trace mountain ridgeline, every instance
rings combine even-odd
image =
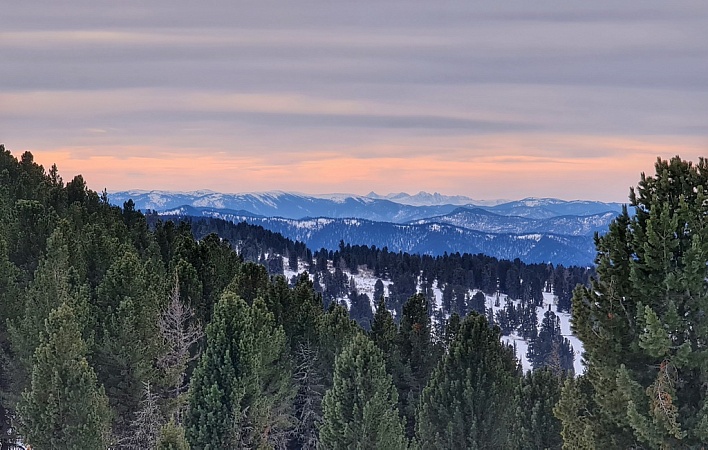
[[[401,194],[389,198],[410,203],[399,203],[370,194],[366,197],[348,195],[312,196],[279,192],[234,195],[209,192],[179,193],[137,191],[113,193],[112,200],[118,204],[131,198],[138,209],[155,211],[167,217],[202,216],[260,225],[294,240],[302,241],[312,248],[336,249],[340,240],[353,244],[387,247],[393,251],[439,255],[452,252],[483,253],[503,259],[520,259],[526,262],[591,266],[594,258],[594,233],[604,233],[610,223],[621,211],[621,205],[610,203],[548,199],[529,199],[492,205],[468,205],[462,207],[441,201],[460,201],[460,197],[448,197],[418,194],[413,201],[411,196],[401,198]]]

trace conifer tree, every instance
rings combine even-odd
[[[391,375],[395,386],[402,386],[404,382],[403,378],[406,371],[402,361],[400,349],[398,343],[398,329],[389,310],[386,307],[385,297],[381,297],[377,307],[375,316],[371,326],[371,331],[369,335],[372,340],[383,353],[387,371]]]
[[[554,416],[553,409],[559,399],[564,378],[548,368],[544,368],[527,372],[521,380],[517,394],[518,404],[516,422],[518,426],[517,437],[519,450],[554,449],[560,450],[563,443],[561,435],[561,422]]]
[[[356,449],[367,450],[388,449],[393,450],[406,448],[406,440],[404,436],[402,423],[397,410],[397,393],[390,376],[386,373],[383,355],[371,340],[359,333],[354,339],[336,358],[333,385],[324,396],[324,417],[320,432],[320,446],[324,449]]]
[[[30,386],[23,394],[18,410],[21,421],[20,431],[26,442],[36,448],[49,449],[66,449],[107,448],[108,443],[107,439],[109,428],[109,411],[107,398],[98,384],[96,375],[86,359],[86,346],[83,341],[72,308],[65,303],[50,313],[45,329],[35,353]]]
[[[10,339],[7,327],[8,322],[15,322],[22,311],[19,295],[18,283],[19,272],[9,260],[4,239],[0,236],[0,447],[4,444],[5,439],[9,441],[14,433],[11,423],[12,411],[16,398],[16,388],[18,372],[17,364],[11,356]]]
[[[538,369],[542,367],[551,367],[556,371],[563,371],[574,374],[574,353],[573,348],[568,340],[562,335],[560,325],[560,320],[552,311],[548,310],[544,315],[540,330],[537,337],[529,342],[527,354],[527,358],[534,368]]]
[[[84,341],[91,339],[88,329],[92,327],[90,323],[93,319],[89,311],[89,296],[88,287],[80,281],[79,276],[69,260],[68,238],[62,228],[57,228],[47,241],[47,247],[44,258],[40,261],[34,278],[28,287],[24,296],[21,314],[10,325],[10,332],[13,350],[22,364],[22,368],[26,371],[30,370],[35,350],[39,343],[40,336],[45,330],[45,321],[52,310],[64,303],[70,304]]]
[[[156,450],[189,450],[190,448],[189,444],[186,439],[184,428],[173,421],[170,421],[162,428],[160,436],[156,446]]]
[[[331,386],[333,375],[335,358],[342,350],[355,336],[363,332],[356,322],[350,319],[347,309],[343,306],[332,303],[326,313],[321,315],[318,319],[317,327],[319,352],[320,366],[324,382],[327,387]]]
[[[428,380],[429,375],[437,360],[437,350],[433,345],[431,329],[431,321],[428,310],[428,301],[422,294],[416,294],[408,299],[404,305],[399,330],[399,345],[403,368],[401,377],[397,379],[400,398],[400,406],[402,413],[406,419],[406,432],[409,437],[413,436],[415,425],[415,411],[420,395]]]
[[[137,410],[143,391],[143,383],[149,381],[152,375],[152,361],[157,355],[160,343],[157,325],[159,308],[164,301],[156,290],[159,286],[153,286],[143,264],[138,255],[133,252],[126,252],[111,265],[97,290],[97,314],[99,323],[95,353],[92,358],[99,379],[105,388],[111,406],[115,413],[114,433],[122,439],[128,432],[133,413]]]
[[[239,267],[239,270],[233,280],[228,287],[229,290],[235,293],[248,303],[250,304],[258,297],[265,297],[269,284],[269,277],[266,268],[262,265],[250,262],[246,262]]]
[[[321,317],[324,315],[322,298],[320,294],[315,292],[313,282],[310,280],[308,272],[303,272],[299,277],[292,291],[291,295],[283,296],[287,301],[292,302],[283,308],[283,325],[285,329],[292,348],[296,348],[298,344],[308,342],[313,343],[319,340],[319,329]]]
[[[390,312],[386,307],[385,299],[382,295],[379,300],[371,327],[370,336],[376,345],[381,349],[385,356],[387,361],[393,353],[396,345],[397,329],[396,325]]]
[[[561,435],[563,439],[563,449],[594,450],[598,448],[631,448],[631,439],[624,438],[624,447],[618,447],[618,443],[622,437],[604,432],[605,428],[612,429],[616,426],[609,422],[608,415],[602,413],[597,403],[593,401],[593,388],[586,374],[575,379],[571,377],[566,379],[561,391],[561,396],[553,410],[555,415],[561,422]]]
[[[708,379],[705,363],[708,358],[708,317],[705,312],[708,301],[708,227],[705,218],[708,213],[708,162],[703,158],[695,165],[676,156],[669,161],[657,160],[655,176],[642,175],[638,187],[630,191],[630,200],[636,214],[631,217],[626,210],[611,224],[607,234],[597,237],[597,278],[590,287],[576,289],[573,301],[573,328],[584,345],[587,370],[579,385],[590,387],[582,405],[577,403],[578,388],[572,383],[565,389],[557,411],[564,425],[564,435],[585,437],[590,448],[624,448],[644,446],[651,448],[694,448],[708,441],[708,394],[705,389]]]
[[[206,329],[207,346],[192,377],[186,433],[188,439],[193,449],[256,448],[263,446],[284,447],[288,432],[292,426],[291,404],[294,393],[289,368],[285,359],[285,337],[282,328],[275,326],[272,315],[266,309],[262,301],[257,299],[251,307],[232,292],[226,291],[215,307],[213,319]]]
[[[515,437],[513,416],[515,412],[514,392],[518,383],[518,370],[513,348],[501,343],[498,327],[490,328],[485,317],[473,314],[465,318],[449,350],[435,369],[421,396],[416,419],[416,437],[418,445],[421,449],[437,448],[456,449],[502,449],[513,448]]]

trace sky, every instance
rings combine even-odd
[[[585,2],[561,0],[483,2],[451,0],[268,1],[101,0],[23,1],[7,0],[0,11],[0,143],[17,156],[28,149],[45,168],[55,162],[66,180],[81,172],[93,190],[159,189],[184,191],[206,189],[228,193],[279,190],[313,193],[348,192],[357,194],[426,191],[483,199],[545,197],[627,202],[629,187],[637,184],[641,172],[652,173],[656,159],[678,155],[694,161],[708,152],[708,5],[707,1],[597,0]]]

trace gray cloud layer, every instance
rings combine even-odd
[[[117,130],[114,134],[150,140],[170,129],[171,143],[199,141],[199,128],[206,130],[201,138],[220,151],[243,154],[253,147],[266,148],[274,142],[270,135],[285,133],[299,151],[334,145],[325,139],[364,143],[355,133],[369,133],[367,144],[394,145],[404,137],[504,135],[591,135],[649,139],[653,136],[681,136],[707,141],[708,125],[708,4],[704,1],[539,1],[478,2],[464,1],[435,2],[426,0],[333,2],[329,1],[111,1],[62,1],[5,2],[0,15],[0,101],[11,102],[0,106],[0,141],[40,149],[59,135],[65,146],[103,143],[84,130]],[[234,94],[256,96],[252,102],[235,99],[225,104],[213,99]],[[568,147],[566,156],[585,154],[588,150]],[[368,157],[364,144],[349,151]],[[234,148],[235,139],[247,139],[251,145]],[[51,101],[64,106],[60,114],[55,112]],[[602,155],[617,150],[597,149]],[[537,147],[535,156],[546,156]]]

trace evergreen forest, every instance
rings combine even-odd
[[[2,450],[30,446],[34,449],[362,449],[699,449],[708,443],[708,197],[708,161],[693,163],[676,158],[656,161],[656,174],[642,176],[630,194],[629,205],[604,234],[595,236],[597,253],[595,268],[568,267],[500,260],[483,255],[447,254],[437,257],[400,253],[342,242],[337,251],[313,250],[259,227],[204,218],[179,220],[137,210],[130,200],[120,207],[111,204],[107,193],[92,191],[79,174],[66,183],[55,166],[45,170],[28,151],[16,158],[0,144],[0,442]],[[583,343],[585,372],[573,374],[572,352],[552,311],[536,317],[545,291],[556,295],[559,311],[571,312],[573,331]],[[499,340],[510,331],[527,337],[533,370],[524,373],[512,347]],[[365,269],[390,283],[377,282],[374,299],[355,291],[349,276]],[[501,292],[511,299],[494,314],[483,299]],[[441,312],[430,314],[433,284],[443,292]]]

